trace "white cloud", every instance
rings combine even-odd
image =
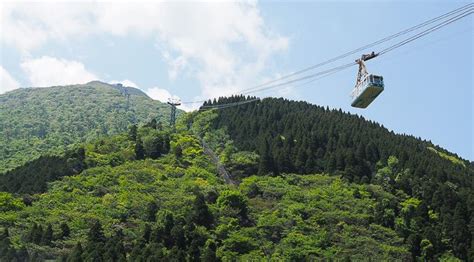
[[[187,112],[189,112],[199,109],[199,107],[202,105],[198,104],[183,104],[179,106],[178,107],[178,108]]]
[[[4,32],[2,39],[7,44],[21,50],[26,54],[38,47],[50,42],[66,42],[73,46],[75,39],[90,37],[100,34],[107,34],[115,36],[133,36],[156,40],[156,44],[168,65],[168,77],[173,80],[183,74],[196,78],[201,86],[201,97],[212,97],[234,93],[259,83],[266,71],[268,63],[275,54],[288,48],[288,39],[276,33],[267,27],[255,1],[237,2],[175,2],[169,1],[149,2],[128,2],[110,3],[98,2],[76,3],[40,3],[36,2],[5,5],[1,21]]]
[[[62,59],[47,56],[43,56],[36,59],[29,59],[22,62],[20,66],[26,74],[32,86],[41,87],[59,85],[78,84],[85,83],[97,79],[97,77],[92,73],[85,69],[84,65],[80,62]]]
[[[146,89],[148,90],[143,90],[149,97],[155,100],[157,100],[164,103],[168,102],[168,98],[169,100],[170,98],[174,100],[181,101],[181,100],[178,96],[174,95],[171,94],[168,90],[158,87],[154,87],[150,88]],[[199,104],[183,104],[177,107],[187,112],[195,110],[199,108]]]
[[[185,69],[188,65],[187,61],[183,56],[179,56],[175,58],[173,58],[168,54],[170,53],[165,53],[163,56],[168,64],[169,67],[168,72],[168,76],[171,80],[175,80],[179,73]]]
[[[90,12],[94,10],[95,4],[91,2],[73,3],[60,2],[48,3],[19,1],[15,2],[11,1],[1,2],[1,11],[0,20],[3,33],[2,40],[7,44],[17,48],[24,53],[26,53],[52,40],[57,41],[65,41],[72,38],[76,39],[89,34],[94,27],[94,19]]]
[[[234,93],[257,83],[269,58],[277,52],[287,48],[288,40],[275,34],[267,29],[256,5],[251,3],[228,2],[224,3],[174,3],[165,5],[165,9],[157,10],[161,18],[156,25],[163,48],[167,51],[165,58],[170,67],[169,74],[172,79],[181,71],[192,68],[194,74],[201,84],[203,97],[212,97]],[[185,21],[181,17],[186,17]]]
[[[155,100],[158,100],[162,102],[167,102],[169,98],[174,98],[178,99],[179,98],[171,94],[168,90],[157,87],[153,87],[146,90],[145,91],[147,95],[151,98]]]
[[[0,94],[16,89],[20,87],[19,83],[1,66],[0,67]]]
[[[108,82],[111,84],[115,84],[120,83],[125,86],[130,87],[138,88],[138,85],[130,80],[126,79],[121,81],[113,80]]]

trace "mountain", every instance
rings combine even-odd
[[[148,121],[153,118],[167,124],[169,115],[169,106],[160,102],[153,100],[139,89],[114,85],[94,81],[83,85],[60,86],[41,88],[22,88],[0,95],[0,173],[21,165],[45,153],[63,152],[69,145],[79,142],[89,141],[102,136],[117,134],[126,130],[130,124]],[[128,103],[126,96],[127,92],[131,96]]]
[[[238,96],[209,101],[204,106],[214,106],[231,103],[237,106],[181,114],[175,129],[152,121],[130,126],[127,132],[104,136],[71,146],[60,154],[44,155],[5,173],[0,181],[0,220],[0,260],[135,261],[320,261],[324,260],[345,261],[474,261],[473,233],[474,227],[474,168],[471,163],[429,142],[405,135],[398,135],[375,123],[358,116],[305,103],[273,98],[258,100]]]

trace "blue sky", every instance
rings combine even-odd
[[[94,79],[110,82],[121,81],[142,89],[155,99],[164,100],[170,96],[177,96],[186,101],[230,94],[323,61],[467,4],[459,1],[402,1],[354,2],[311,1],[299,2],[289,1],[257,2],[252,1],[244,3],[228,2],[133,3],[121,2],[117,4],[91,2],[61,3],[2,3],[1,28],[1,80],[0,93],[21,87],[82,83]],[[380,123],[397,133],[410,134],[433,142],[469,160],[474,160],[473,121],[473,20],[472,15],[390,53],[367,63],[368,71],[385,77],[386,90],[365,110],[350,107],[350,92],[354,84],[357,68],[351,68],[304,86],[293,86],[254,94],[260,96],[280,96],[344,110]],[[332,66],[353,61],[359,54],[333,64]],[[369,51],[378,51],[387,45],[382,45]]]

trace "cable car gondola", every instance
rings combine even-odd
[[[379,94],[384,90],[384,86],[383,77],[377,75],[369,74],[364,63],[364,62],[377,56],[379,56],[373,52],[370,54],[364,54],[361,58],[356,60],[359,65],[359,69],[355,87],[353,90],[351,95],[353,99],[351,106],[359,108],[365,108],[372,103]]]

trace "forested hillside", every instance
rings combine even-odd
[[[175,129],[162,125],[154,119],[144,124],[128,126],[127,132],[104,136],[77,144],[58,154],[46,154],[6,173],[0,182],[0,233],[0,261],[42,261],[50,259],[64,261],[260,261],[265,259],[273,261],[473,261],[474,199],[472,164],[429,142],[391,132],[377,124],[356,116],[304,103],[278,99],[263,100],[214,110],[203,110],[181,115]],[[204,106],[246,100],[242,97],[232,97],[210,102]]]
[[[20,165],[39,156],[44,153],[61,153],[71,144],[84,141],[90,141],[99,137],[124,132],[130,124],[144,122],[157,118],[168,123],[169,109],[167,105],[151,99],[138,89],[127,87],[122,87],[94,81],[83,85],[61,86],[42,88],[22,88],[0,95],[0,173]],[[127,103],[126,93],[130,94],[130,99]]]
[[[153,123],[137,129],[133,125],[128,133],[101,139],[77,149],[72,157],[77,166],[83,166],[84,170],[77,175],[63,177],[51,183],[45,193],[34,195],[0,193],[0,225],[2,232],[0,244],[0,261],[14,261],[55,259],[69,261],[206,261],[260,260],[265,257],[275,260],[292,261],[331,259],[346,259],[363,260],[368,257],[377,260],[408,260],[411,256],[401,237],[393,230],[377,222],[373,208],[379,200],[396,198],[380,186],[351,184],[336,176],[317,174],[306,175],[290,174],[278,177],[253,175],[241,180],[239,186],[227,185],[218,174],[212,158],[204,153],[197,130],[201,132],[219,153],[213,142],[219,134],[201,128],[208,123],[209,115],[195,115],[190,129],[182,122],[176,134]],[[233,148],[233,156],[246,155],[246,152],[238,152]],[[53,170],[39,169],[46,177]],[[28,184],[21,177],[14,184]],[[36,160],[29,168],[43,164]],[[63,158],[58,158],[60,164]]]
[[[340,110],[330,110],[303,102],[295,102],[282,99],[269,98],[263,100],[218,110],[211,127],[216,130],[224,128],[238,149],[257,153],[260,157],[258,168],[258,175],[276,175],[293,172],[302,174],[306,173],[323,172],[340,175],[344,180],[361,184],[377,184],[383,186],[385,190],[397,196],[393,201],[384,200],[379,207],[382,213],[379,222],[398,231],[410,248],[413,255],[420,255],[429,244],[430,253],[436,257],[449,249],[462,260],[474,256],[474,168],[473,164],[461,159],[456,155],[425,141],[406,135],[397,135],[376,123],[367,121],[361,117],[344,113]],[[404,208],[401,202],[408,196],[416,200],[416,205],[410,217],[403,219],[396,218]],[[237,97],[230,97],[204,103],[204,108],[227,103],[235,103],[251,98]],[[388,165],[389,169],[381,171],[380,166]]]

